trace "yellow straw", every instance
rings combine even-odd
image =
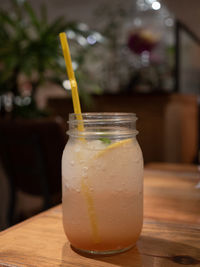
[[[80,131],[84,131],[83,119],[82,117],[80,104],[78,92],[77,84],[72,66],[72,63],[69,48],[66,35],[63,31],[62,33],[59,34],[60,39],[64,57],[66,66],[66,69],[70,83],[71,86],[72,96],[73,105],[77,120],[81,122],[79,123],[78,124],[78,130]]]
[[[71,87],[72,92],[72,96],[74,111],[76,115],[77,120],[81,122],[79,123],[78,124],[78,130],[80,131],[84,131],[83,119],[82,117],[80,104],[78,92],[77,84],[72,66],[71,58],[68,44],[66,34],[63,32],[59,34],[60,39],[62,48],[65,61],[66,67],[67,72]],[[88,178],[86,177],[82,177],[81,184],[81,189],[87,203],[89,216],[92,229],[94,243],[99,243],[99,237],[97,221],[94,205],[94,202],[92,197],[89,191],[89,187],[85,182],[85,178]],[[85,140],[84,138],[80,138],[81,140]]]

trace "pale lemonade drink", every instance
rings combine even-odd
[[[98,118],[99,122],[92,116],[89,121],[94,120],[96,125],[88,128],[85,122],[85,132],[84,139],[76,135],[75,127],[70,130],[70,137],[63,154],[62,165],[63,211],[63,223],[65,232],[72,246],[79,250],[96,253],[109,253],[123,251],[134,245],[140,234],[142,226],[143,214],[143,164],[142,153],[135,137],[136,131],[133,126],[135,125],[136,117],[132,114],[117,114],[118,121],[113,128],[113,123],[116,119],[116,115],[107,113]],[[102,125],[102,121],[108,118],[112,120]]]

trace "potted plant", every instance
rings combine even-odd
[[[66,71],[58,37],[59,32],[66,31],[70,31],[74,33],[75,38],[70,38],[76,42],[76,62],[79,67],[77,70],[77,76],[80,88],[85,86],[82,85],[88,82],[85,75],[82,67],[84,63],[87,54],[93,44],[88,43],[85,45],[79,41],[81,37],[85,39],[95,33],[88,29],[84,29],[79,22],[66,22],[63,17],[59,17],[49,23],[45,6],[41,7],[39,16],[37,15],[31,6],[27,1],[23,1],[11,0],[11,12],[7,13],[5,10],[0,10],[0,22],[1,26],[0,37],[0,109],[1,115],[5,114],[6,108],[13,117],[24,117],[28,118],[42,116],[46,115],[46,113],[38,109],[35,99],[35,95],[38,88],[43,83],[47,81],[62,85],[63,80],[66,79]]]

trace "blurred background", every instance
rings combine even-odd
[[[199,0],[126,0],[99,1],[85,0],[59,0],[55,1],[39,0],[0,0],[0,162],[0,231],[37,213],[61,202],[61,155],[67,139],[66,135],[68,114],[73,111],[69,81],[66,74],[64,61],[59,41],[58,34],[63,31],[67,33],[81,100],[82,110],[90,112],[96,111],[101,112],[112,111],[136,113],[139,119],[137,125],[139,132],[138,139],[142,149],[145,163],[154,162],[198,163],[200,136],[199,132],[200,74],[200,21],[198,13],[200,6]]]

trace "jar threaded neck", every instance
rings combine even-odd
[[[110,113],[82,113],[83,120],[77,120],[76,117],[78,115],[73,113],[69,114],[69,128],[68,135],[75,137],[82,137],[88,139],[97,139],[103,137],[107,137],[111,139],[121,139],[128,138],[136,136],[138,132],[136,129],[136,122],[137,118],[134,113],[114,113],[108,112]],[[84,126],[84,131],[79,131],[77,126],[81,124],[85,125]]]

